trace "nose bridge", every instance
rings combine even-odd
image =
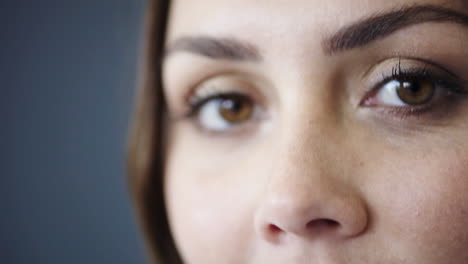
[[[283,196],[292,190],[296,194],[293,198],[297,200],[302,198],[303,194],[303,190],[309,189],[310,186],[315,186],[323,180],[326,174],[326,167],[325,150],[320,145],[318,141],[323,140],[317,138],[317,142],[313,142],[314,139],[306,138],[302,135],[296,134],[287,139],[279,140],[278,148],[275,152],[274,160],[270,169],[268,186],[267,190],[270,195]]]
[[[334,196],[343,191],[338,181],[345,179],[339,179],[340,175],[336,175],[338,170],[339,164],[335,164],[335,168],[330,162],[336,158],[329,155],[330,150],[325,146],[326,139],[320,136],[321,133],[314,132],[308,136],[303,133],[293,133],[279,141],[277,151],[275,151],[274,161],[271,163],[265,197],[273,207],[282,207],[285,212],[296,213],[299,215],[307,215],[306,211],[312,207],[317,207],[321,204],[320,200],[330,200]],[[326,132],[322,129],[322,133]]]
[[[281,186],[294,185],[297,190],[302,189],[308,186],[315,186],[322,181],[330,181],[334,174],[332,171],[338,168],[331,164],[342,154],[337,152],[337,150],[344,147],[337,133],[338,127],[330,119],[326,119],[309,111],[302,114],[298,114],[283,124],[282,128],[277,137],[273,167],[271,167],[270,180],[270,188],[276,188],[277,182]],[[338,143],[342,147],[337,147]]]

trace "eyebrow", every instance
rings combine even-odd
[[[258,61],[262,60],[259,50],[255,45],[229,37],[223,38],[216,38],[208,36],[184,36],[173,42],[164,52],[164,58],[175,52],[182,51],[190,52],[214,59],[225,59],[237,61]]]
[[[468,26],[468,15],[443,7],[431,5],[421,5],[402,8],[382,14],[378,14],[353,24],[340,30],[329,38],[322,42],[323,49],[327,55],[332,55],[344,51],[367,45],[372,42],[385,37],[399,30],[409,26],[429,22],[450,22],[466,26]]]
[[[349,25],[326,39],[321,43],[325,54],[330,56],[342,52],[367,45],[375,41],[388,36],[397,31],[409,26],[429,22],[450,22],[466,26],[468,26],[468,15],[456,11],[445,7],[430,5],[420,5],[416,6],[405,7],[388,12],[378,14]],[[164,59],[175,52],[188,52],[214,59],[224,59],[236,61],[246,61],[257,62],[263,59],[258,47],[253,44],[230,37],[220,38],[202,35],[200,36],[185,36],[177,39],[166,48],[164,52]]]

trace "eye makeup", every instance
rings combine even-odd
[[[370,75],[380,74],[381,76],[374,84],[370,85],[370,89],[361,101],[360,106],[372,108],[382,114],[403,120],[414,118],[418,119],[438,117],[443,113],[449,113],[452,108],[454,109],[461,100],[468,99],[468,82],[447,70],[433,64],[426,63],[412,59],[396,58],[383,62],[382,65],[375,67]],[[418,104],[412,104],[402,101],[394,105],[386,103],[378,96],[382,93],[382,89],[385,89],[392,85],[399,89],[409,89],[410,92],[416,92],[423,87],[432,89],[432,93],[425,102]],[[401,99],[401,95],[393,94],[392,97]],[[396,89],[387,92],[397,93]]]

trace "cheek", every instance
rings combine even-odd
[[[399,155],[396,162],[392,164],[394,169],[387,169],[387,173],[380,173],[380,175],[388,175],[382,180],[372,182],[373,187],[371,200],[376,201],[373,205],[375,209],[375,226],[376,232],[386,232],[385,237],[390,238],[390,241],[402,241],[394,246],[398,251],[413,254],[419,252],[422,258],[429,256],[443,258],[456,256],[467,260],[468,255],[466,251],[468,247],[468,194],[467,190],[468,182],[468,151],[458,151],[453,148],[436,148],[437,152],[429,151],[417,158],[414,152],[404,152],[411,155]]]
[[[185,157],[186,153],[173,153],[173,160],[169,157],[166,169],[166,184],[165,188],[170,226],[178,247],[185,260],[189,260],[193,263],[216,263],[221,259],[234,260],[238,263],[244,263],[239,258],[243,255],[238,252],[246,252],[251,241],[253,214],[255,201],[253,185],[245,185],[245,179],[250,177],[246,164],[239,166],[234,166],[223,163],[214,165],[211,161],[207,164],[207,157],[193,158]],[[184,160],[184,165],[180,166],[176,160]]]

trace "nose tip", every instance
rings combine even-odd
[[[280,242],[285,236],[292,236],[301,237],[307,239],[323,239],[327,237],[332,237],[340,239],[345,239],[354,237],[364,232],[368,224],[368,219],[367,212],[362,203],[355,198],[335,197],[335,199],[323,200],[311,200],[301,201],[296,200],[268,201],[258,212],[256,222],[256,227],[262,238],[269,242],[276,243]]]

